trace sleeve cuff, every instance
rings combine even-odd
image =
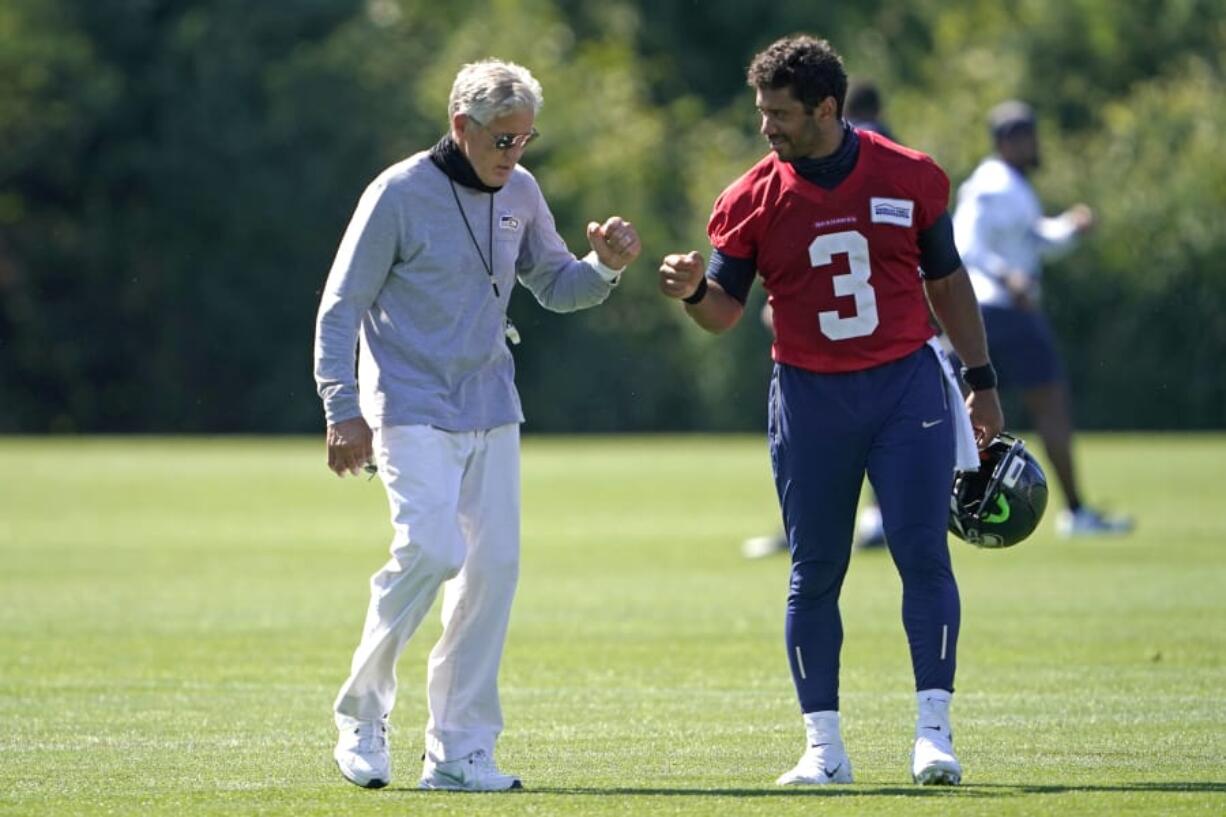
[[[587,264],[592,267],[603,280],[611,286],[616,286],[619,282],[622,273],[624,268],[615,270],[602,263],[599,259],[594,249],[588,253],[582,260]]]
[[[1054,245],[1061,246],[1070,244],[1076,239],[1076,228],[1072,219],[1062,214],[1056,217],[1040,219],[1036,226],[1036,231],[1042,240]]]
[[[350,419],[362,416],[359,398],[356,389],[351,387],[347,389],[341,387],[334,392],[326,393],[323,397],[323,403],[326,422],[331,425]]]

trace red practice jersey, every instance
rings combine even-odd
[[[859,131],[859,156],[851,173],[831,191],[803,179],[792,166],[771,153],[725,190],[717,200],[707,230],[713,247],[728,256],[752,259],[768,293],[776,334],[771,354],[776,361],[822,373],[857,371],[897,360],[913,352],[934,334],[919,272],[920,254],[918,236],[946,212],[949,190],[948,177],[931,158],[866,131]]]

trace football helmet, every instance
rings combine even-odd
[[[981,466],[976,472],[960,472],[956,475],[951,496],[949,530],[958,537],[979,547],[996,549],[1013,546],[1027,538],[1038,526],[1047,504],[1048,492],[1046,477],[1042,469],[1021,440],[1007,433],[1000,433],[980,452]]]

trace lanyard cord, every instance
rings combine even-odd
[[[501,296],[492,270],[493,252],[493,193],[489,194],[489,229],[488,246],[489,262],[482,252],[466,213],[459,199],[454,181],[449,178],[450,187],[458,209],[461,215],[471,241],[477,253],[488,276],[496,298]]]

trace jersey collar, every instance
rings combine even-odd
[[[860,140],[856,130],[844,120],[843,125],[843,139],[838,149],[830,155],[816,159],[810,158],[802,158],[789,162],[800,177],[826,190],[832,190],[849,177],[856,166],[860,150]]]

